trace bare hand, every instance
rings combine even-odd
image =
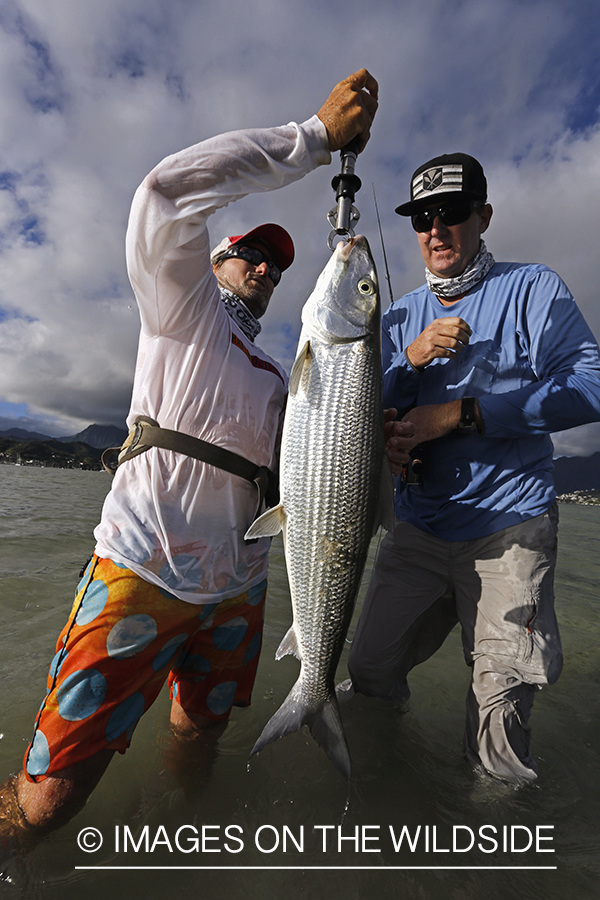
[[[408,464],[409,458],[409,452],[404,447],[405,442],[410,440],[414,428],[410,422],[404,422],[395,421],[397,413],[396,409],[392,408],[384,411],[384,432],[386,444],[385,449],[392,471],[393,475],[399,475],[404,465]]]
[[[342,148],[357,136],[359,137],[359,153],[363,150],[370,138],[370,128],[377,109],[378,83],[368,71],[363,68],[337,84],[317,115],[326,127],[329,140],[329,149],[333,152]]]
[[[461,353],[469,341],[472,331],[470,327],[463,319],[456,317],[444,317],[432,321],[407,349],[407,354],[413,366],[417,368],[423,368],[436,358],[450,358]]]
[[[444,436],[459,426],[461,414],[461,400],[456,400],[448,403],[419,406],[412,409],[404,416],[400,423],[410,427],[410,432],[404,438],[397,438],[398,449],[408,452],[417,445]]]

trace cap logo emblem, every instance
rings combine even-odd
[[[440,187],[443,181],[443,170],[440,166],[439,168],[430,169],[423,174],[423,190],[429,191],[433,191]]]

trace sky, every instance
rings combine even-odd
[[[131,197],[146,173],[167,154],[224,131],[302,121],[316,113],[335,84],[364,65],[380,82],[380,104],[369,145],[356,164],[363,186],[355,200],[362,217],[357,230],[369,238],[379,270],[385,306],[389,301],[372,192],[375,188],[395,298],[423,283],[423,264],[409,221],[394,214],[394,207],[408,198],[409,176],[418,165],[437,154],[461,150],[479,158],[485,168],[494,216],[485,241],[497,260],[547,263],[566,280],[596,337],[600,337],[596,231],[600,206],[600,15],[595,0],[301,0],[102,0],[0,0],[0,431],[15,425],[54,435],[72,434],[92,423],[123,425],[129,402],[140,321],[124,264],[124,238]],[[216,214],[209,224],[214,245],[225,234],[240,233],[263,221],[277,221],[293,233],[297,260],[275,293],[258,343],[290,369],[299,333],[301,308],[329,256],[327,214],[335,201],[330,179],[340,170],[337,153],[331,163],[284,190],[247,198]],[[556,454],[587,455],[600,449],[600,424],[554,435]]]

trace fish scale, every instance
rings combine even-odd
[[[344,614],[345,605],[338,599],[349,595],[363,573],[351,560],[361,558],[372,532],[368,503],[379,483],[375,464],[377,429],[356,428],[365,422],[351,415],[354,398],[349,396],[348,385],[353,383],[365,405],[381,403],[373,390],[373,397],[365,397],[361,383],[372,384],[377,349],[372,344],[368,351],[358,354],[349,346],[336,347],[333,352],[325,352],[313,343],[314,364],[328,379],[334,376],[336,389],[323,399],[322,391],[308,391],[298,402],[298,409],[294,411],[282,450],[282,465],[290,475],[282,484],[282,499],[288,515],[286,546],[302,546],[302,553],[290,555],[288,569],[295,613],[299,622],[302,644],[318,640],[319,634],[313,624],[329,609],[336,618]],[[323,400],[343,413],[338,421],[328,421],[322,412]],[[352,437],[350,444],[337,440],[338,430]],[[306,504],[306,485],[312,486],[312,504]],[[304,653],[300,651],[306,666],[313,655]],[[334,673],[322,671],[320,677],[333,679]],[[328,604],[324,608],[320,602],[309,602],[310,597]],[[373,463],[366,467],[362,461],[371,459]],[[294,486],[288,495],[287,483]],[[310,436],[307,448],[305,434]]]
[[[390,527],[393,520],[393,486],[384,450],[381,386],[380,311],[376,272],[365,237],[357,237],[345,245],[339,244],[303,310],[299,350],[290,379],[290,389],[283,431],[281,457],[281,503],[255,521],[246,537],[268,536],[282,530],[294,617],[293,624],[278,649],[276,658],[293,653],[301,662],[300,675],[283,704],[267,724],[251,753],[306,724],[337,767],[350,778],[350,760],[335,694],[335,674],[356,599],[372,533],[383,520]]]

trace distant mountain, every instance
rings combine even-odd
[[[14,427],[4,431],[0,431],[0,436],[22,440],[55,440],[57,439],[45,434],[29,431],[25,429]]]
[[[18,463],[22,465],[33,465],[63,468],[94,469],[98,470],[102,468],[100,460],[101,451],[83,442],[66,442],[55,439],[44,441],[34,439],[25,441],[17,439],[0,436],[0,463]]]
[[[4,431],[0,431],[0,437],[8,438],[21,441],[59,441],[67,443],[78,442],[83,442],[96,449],[104,449],[108,447],[121,446],[128,434],[127,430],[113,425],[101,425],[95,424],[89,426],[81,432],[75,435],[60,437],[53,437],[48,435],[14,427]]]
[[[62,442],[83,442],[97,449],[104,449],[108,447],[114,447],[121,446],[128,434],[126,430],[113,425],[104,426],[104,425],[92,424],[78,434],[59,438]]]
[[[554,477],[557,494],[569,493],[584,490],[600,490],[600,451],[591,456],[583,458],[577,457],[561,457],[554,460]]]

